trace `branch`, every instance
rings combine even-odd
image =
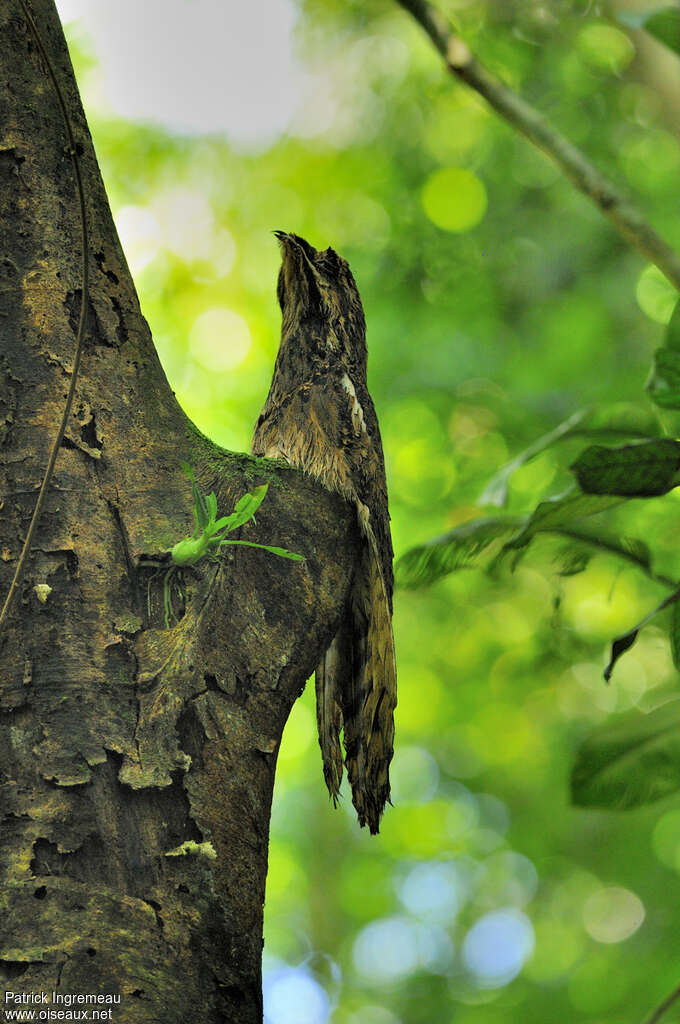
[[[655,1024],[660,1020],[662,1016],[680,996],[680,986],[678,986],[651,1015],[647,1020],[645,1024]]]
[[[446,62],[447,69],[486,99],[496,112],[553,160],[575,186],[596,204],[628,242],[655,264],[675,287],[680,291],[680,255],[660,237],[646,221],[642,214],[571,142],[552,127],[545,117],[493,75],[477,61],[463,40],[455,34],[445,17],[426,0],[396,0],[400,5],[409,12],[425,31]]]

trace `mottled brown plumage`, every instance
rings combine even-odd
[[[347,262],[330,249],[318,251],[297,235],[277,232],[283,254],[277,292],[282,312],[282,334],[271,387],[253,436],[252,454],[284,459],[320,481],[325,487],[343,495],[356,509],[363,545],[343,621],[316,671],[317,714],[325,780],[332,798],[337,801],[343,768],[340,734],[342,729],[347,771],[360,824],[377,833],[381,814],[390,794],[388,769],[393,750],[396,673],[391,619],[393,582],[392,553],[383,455],[376,413],[366,385],[365,319],[359,293]]]

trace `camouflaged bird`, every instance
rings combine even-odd
[[[362,538],[361,552],[341,626],[316,670],[317,718],[325,781],[336,804],[344,766],[339,734],[342,728],[347,771],[360,824],[376,834],[384,806],[390,795],[389,766],[393,751],[396,673],[392,627],[393,558],[383,455],[377,417],[366,383],[367,355],[363,306],[349,265],[331,248],[319,252],[298,235],[276,231],[282,254],[277,293],[282,312],[281,340],[269,394],[256,426],[252,444],[253,455],[284,459],[319,481],[329,490],[340,493],[355,507]]]

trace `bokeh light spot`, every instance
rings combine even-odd
[[[382,431],[388,463],[388,477],[390,492],[408,504],[419,507],[441,499],[449,492],[456,477],[456,469],[452,456],[451,444],[443,425],[436,414],[424,401],[409,397],[394,403],[383,418]]]
[[[264,1010],[264,1024],[325,1024],[329,1016],[329,1001],[326,992],[310,974],[302,969],[286,967],[265,976],[263,984]]]
[[[456,915],[464,898],[464,886],[452,862],[425,862],[415,866],[409,873],[399,887],[399,897],[405,908],[413,914],[435,922],[445,923],[453,919]]]
[[[468,932],[463,943],[462,954],[465,965],[476,977],[477,984],[483,988],[494,988],[504,986],[517,975],[534,950],[534,932],[530,921],[525,915],[514,909],[501,909],[487,914],[478,920]]]
[[[532,862],[524,856],[514,851],[504,850],[489,857],[483,862],[479,884],[478,902],[493,905],[500,903],[521,907],[532,899],[538,886],[538,875]]]
[[[164,246],[186,263],[196,259],[209,259],[212,251],[211,243],[214,225],[214,217],[208,200],[200,193],[188,187],[178,187],[161,192],[152,202],[152,210],[161,228]]]
[[[249,328],[243,317],[228,308],[218,307],[208,310],[198,316],[192,326],[189,337],[190,354],[204,369],[218,373],[233,369],[244,361],[250,349],[251,337]]]
[[[411,922],[402,917],[391,917],[369,924],[358,935],[353,947],[353,959],[356,972],[372,985],[388,985],[407,976],[415,971],[419,963],[419,950],[417,929]]]
[[[444,230],[455,232],[465,232],[477,225],[483,219],[487,206],[487,196],[485,186],[478,176],[468,169],[459,167],[449,167],[436,170],[427,180],[422,191],[422,202],[426,214],[433,223]]]
[[[635,933],[641,925],[645,916],[644,906],[638,897],[631,891],[621,887],[605,887],[598,890],[587,899],[583,909],[583,921],[587,932],[595,940],[602,943],[617,943],[625,940]]]
[[[581,955],[584,939],[582,933],[578,934],[574,928],[569,925],[553,919],[548,919],[535,924],[536,940],[535,952],[525,971],[529,977],[540,984],[550,983],[567,975]]]
[[[619,72],[628,65],[635,55],[635,48],[627,35],[622,31],[614,26],[601,23],[595,23],[587,26],[580,32],[577,41],[577,47],[584,60],[593,68],[614,72]]]

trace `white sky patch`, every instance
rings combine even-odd
[[[308,79],[294,55],[293,33],[298,13],[292,0],[251,0],[245,5],[232,0],[112,0],[56,0],[62,22],[79,21],[100,65],[84,88],[88,104],[103,105],[118,116],[134,121],[153,121],[176,133],[224,133],[234,143],[246,148],[266,147],[285,131],[308,88]]]

